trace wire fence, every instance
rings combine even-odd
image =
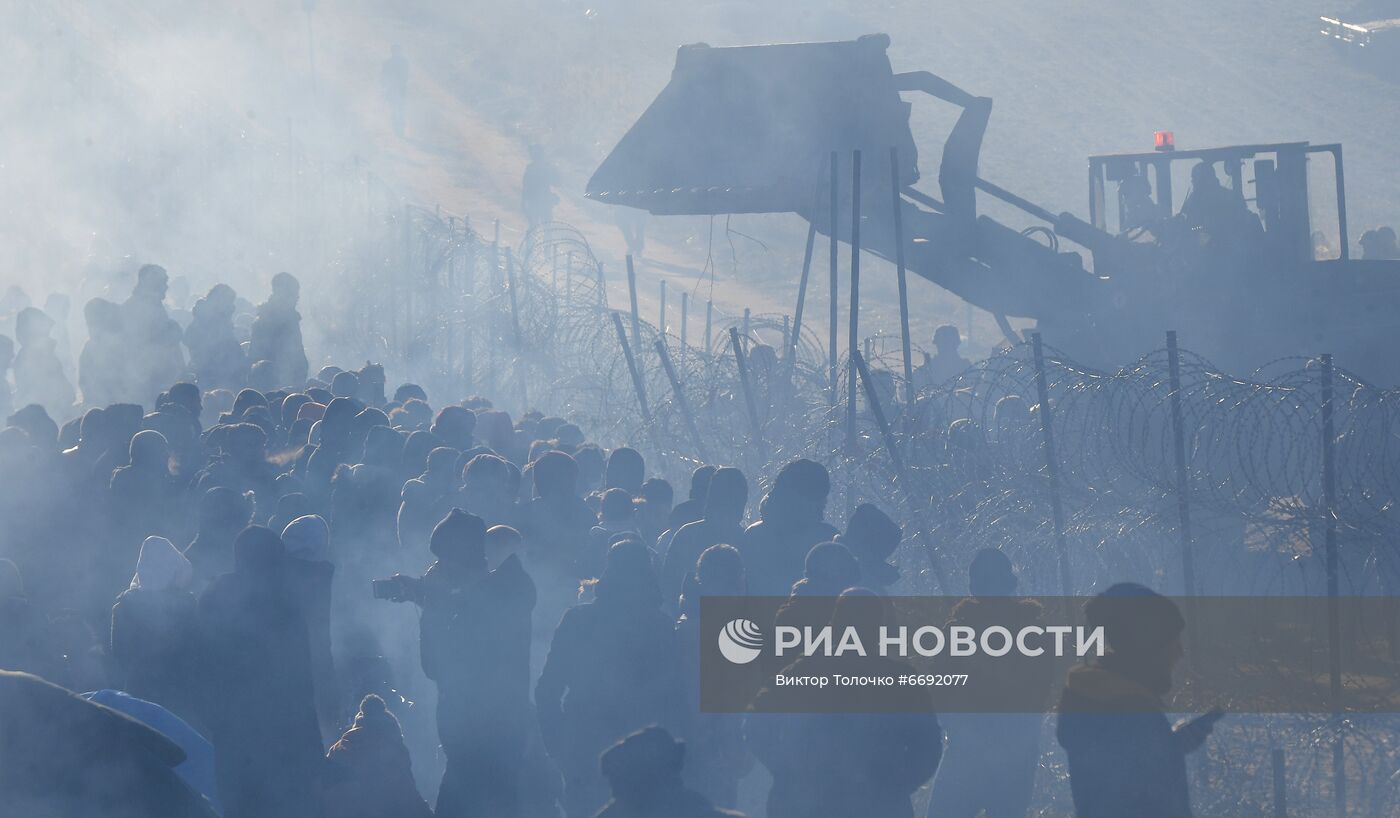
[[[832,384],[825,340],[805,324],[794,342],[788,316],[724,313],[712,304],[690,303],[684,319],[659,328],[628,303],[610,303],[607,283],[627,273],[604,267],[580,232],[559,222],[538,226],[512,247],[458,217],[409,206],[382,208],[345,271],[360,304],[343,325],[354,348],[392,362],[438,394],[480,394],[517,414],[530,408],[574,422],[603,446],[631,445],[645,452],[652,469],[680,486],[698,463],[740,465],[764,489],[782,462],[804,456],[824,463],[833,475],[829,517],[841,520],[860,502],[875,502],[904,524],[899,593],[964,593],[962,573],[976,549],[999,546],[1017,563],[1025,592],[1090,594],[1115,581],[1135,580],[1172,593],[1314,595],[1328,589],[1322,532],[1330,526],[1337,545],[1340,593],[1396,595],[1400,580],[1395,544],[1400,474],[1400,392],[1368,383],[1323,359],[1283,359],[1247,376],[1230,375],[1191,351],[1161,349],[1111,373],[1083,366],[1045,346],[1039,365],[1031,343],[1006,348],[942,384],[907,383],[898,338],[861,338],[859,361],[841,353]],[[1400,724],[1393,718],[1235,717],[1214,738],[1192,781],[1202,815],[1259,815],[1272,806],[1280,783],[1294,815],[1332,811],[1339,780],[1352,815],[1394,815],[1400,808]],[[1056,750],[1045,755],[1036,803],[1044,816],[1070,812],[1063,755]],[[848,379],[865,365],[852,408]],[[1328,492],[1325,458],[1330,456],[1335,490]],[[1345,747],[1339,774],[1333,753],[1340,740]]]

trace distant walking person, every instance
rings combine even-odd
[[[258,307],[258,314],[251,328],[250,357],[252,362],[267,361],[271,363],[273,384],[280,387],[294,386],[300,388],[306,384],[309,366],[301,333],[301,316],[296,309],[299,300],[300,284],[294,276],[285,272],[280,272],[272,278],[272,293],[268,300]]]
[[[558,184],[557,171],[545,157],[543,147],[533,143],[529,148],[530,160],[525,169],[522,184],[522,209],[530,228],[552,221],[552,212],[559,199],[552,189]]]

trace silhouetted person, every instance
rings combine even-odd
[[[1211,162],[1201,161],[1191,169],[1191,188],[1180,210],[1180,217],[1188,227],[1201,229],[1216,243],[1226,246],[1237,247],[1262,237],[1262,230],[1258,217],[1248,209],[1241,194],[1222,185]]]
[[[447,763],[434,814],[443,818],[489,815],[505,818],[517,814],[519,777],[529,726],[529,701],[531,617],[535,602],[535,587],[517,557],[509,557],[494,571],[488,569],[485,554],[485,525],[480,518],[455,508],[433,531],[431,548],[437,560],[417,585],[423,612],[421,623],[421,652],[423,671],[438,687],[438,729]]]
[[[895,521],[873,504],[866,503],[858,505],[848,521],[846,530],[838,539],[859,561],[861,585],[883,593],[900,578],[900,569],[888,561],[898,548],[902,538],[902,529]]]
[[[684,525],[702,519],[705,513],[706,496],[711,479],[718,468],[712,465],[701,465],[692,472],[688,491],[687,499],[676,505],[672,510],[668,520],[668,527],[674,536]]]
[[[16,318],[16,334],[20,347],[13,363],[15,386],[15,402],[20,405],[38,404],[66,419],[76,399],[73,388],[64,372],[63,365],[56,351],[56,342],[51,336],[54,321],[40,310],[30,307],[21,311]]]
[[[14,562],[0,557],[0,667],[37,674],[44,669],[44,656],[51,646],[47,644],[46,623],[41,612],[31,604],[25,590],[22,575]]]
[[[596,518],[580,495],[578,484],[578,464],[570,455],[556,451],[543,453],[531,466],[534,496],[525,506],[520,518],[521,533],[525,540],[525,556],[527,564],[533,569],[537,567],[549,575],[552,582],[578,578],[574,571],[579,552],[585,544]]]
[[[604,489],[618,488],[622,489],[634,498],[642,496],[642,486],[645,479],[645,463],[640,453],[629,447],[619,447],[609,454],[606,463],[604,478]]]
[[[696,564],[702,552],[717,544],[739,545],[744,535],[743,521],[748,497],[748,485],[744,474],[737,468],[725,467],[715,471],[708,482],[703,519],[682,526],[676,533],[666,554],[660,576],[661,587],[668,606],[674,605],[693,581]]]
[[[619,535],[627,535],[641,540],[641,535],[638,528],[636,506],[631,496],[622,488],[612,488],[605,491],[601,498],[597,522],[590,531],[586,545],[578,559],[575,568],[576,576],[588,578],[598,577],[603,569],[610,548]]]
[[[769,818],[795,818],[819,815],[829,818],[912,818],[911,797],[937,769],[942,750],[942,733],[937,717],[929,711],[928,691],[918,687],[855,689],[846,700],[853,712],[831,713],[793,712],[766,712],[771,697],[780,701],[790,696],[800,703],[808,692],[789,688],[765,687],[746,720],[748,746],[774,777],[767,804]],[[878,625],[887,623],[889,612],[884,601],[865,588],[844,591],[836,604],[831,622],[836,634],[855,626],[866,646],[878,644]],[[805,657],[791,664],[784,672],[795,676],[839,672],[854,675],[897,675],[911,671],[908,665],[871,651],[866,657]],[[873,697],[899,712],[860,712],[876,709],[860,697]]]
[[[0,334],[0,416],[7,417],[13,412],[14,404],[14,394],[9,382],[9,373],[13,365],[15,353],[13,340],[6,336]]]
[[[927,818],[1023,818],[1029,809],[1037,766],[1042,718],[1035,714],[945,714],[941,720],[949,740],[929,801]],[[1006,627],[1012,634],[1042,621],[1041,606],[1036,601],[1013,596],[1019,582],[1009,558],[1000,550],[988,548],[977,551],[969,567],[969,596],[955,606],[948,625],[967,625],[980,632],[991,626]],[[987,688],[1005,687],[1004,700],[1016,700],[1029,687],[1049,697],[1051,665],[1014,656],[975,662],[972,670]],[[1003,698],[984,688],[989,699]]]
[[[1172,668],[1183,655],[1181,636],[1185,623],[1174,602],[1136,583],[1118,583],[1092,599],[1084,608],[1087,627],[1105,627],[1107,651],[1103,657],[1071,669],[1060,701],[1057,737],[1067,756],[1076,813],[1081,818],[1106,818],[1130,815],[1148,818],[1188,818],[1192,815],[1185,756],[1203,745],[1219,713],[1210,714],[1172,728],[1165,714],[1164,697],[1170,692]]]
[[[1124,232],[1140,228],[1149,228],[1160,218],[1157,206],[1151,196],[1151,187],[1146,177],[1141,174],[1134,173],[1121,181],[1118,188],[1122,217],[1120,228]]]
[[[676,740],[665,728],[652,726],[632,733],[605,751],[600,758],[602,773],[611,788],[612,798],[598,814],[596,818],[719,818],[741,815],[729,810],[716,808],[705,796],[686,787],[682,780],[687,744]]]
[[[473,434],[476,424],[476,416],[472,411],[462,406],[446,406],[439,411],[429,431],[446,445],[461,451],[465,451],[473,446]]]
[[[128,361],[124,348],[123,312],[120,306],[106,299],[94,298],[86,303],[84,312],[89,338],[85,343],[79,357],[78,374],[79,385],[84,403],[93,406],[105,406],[128,399],[134,391],[128,381]]]
[[[1397,238],[1395,230],[1387,226],[1365,231],[1359,240],[1363,260],[1391,260],[1400,259],[1400,246],[1397,246]]]
[[[407,90],[409,71],[409,65],[400,45],[392,44],[390,54],[381,67],[381,89],[386,103],[390,110],[390,119],[395,135],[401,138],[405,137]]]
[[[330,561],[330,532],[327,522],[318,515],[306,515],[296,519],[284,528],[281,537],[288,556],[287,568],[294,595],[301,605],[303,617],[308,627],[317,713],[323,737],[333,738],[343,721],[338,682],[331,646],[332,583],[336,567]]]
[[[111,613],[111,654],[126,678],[121,689],[132,695],[158,704],[186,718],[195,718],[193,694],[194,646],[196,599],[191,591],[192,569],[188,560],[164,537],[148,537],[142,545],[135,572],[129,588],[118,597]]]
[[[488,527],[499,524],[509,525],[515,523],[515,496],[510,487],[511,477],[509,463],[503,458],[493,454],[478,454],[469,461],[463,471],[463,486],[459,496],[459,503],[465,510],[483,518]]]
[[[184,553],[193,567],[195,588],[202,590],[217,577],[233,570],[234,542],[239,533],[248,526],[253,514],[253,499],[230,487],[217,486],[207,490],[200,496],[197,533]]]
[[[759,520],[748,527],[739,546],[747,569],[750,593],[757,595],[786,596],[794,582],[801,577],[807,554],[815,544],[832,540],[839,532],[823,520],[830,479],[825,467],[811,460],[797,459],[784,466],[775,479],[772,488],[760,503]]]
[[[337,818],[432,818],[433,813],[417,789],[412,773],[409,751],[404,744],[400,723],[378,695],[371,694],[364,697],[350,727],[330,748],[326,757],[336,768],[332,773],[335,782],[328,787],[325,796],[325,814]]]
[[[0,743],[0,787],[7,816],[102,816],[106,818],[213,818],[215,814],[205,799],[180,778],[173,769],[185,759],[185,753],[172,741],[142,723],[84,699],[63,688],[32,675],[0,670],[0,734],[8,738]]]
[[[655,547],[662,533],[667,530],[667,521],[670,515],[674,499],[674,490],[669,482],[661,478],[652,477],[643,482],[641,494],[642,502],[638,509],[637,524],[644,541],[650,547]]]
[[[219,787],[227,818],[313,818],[321,814],[319,800],[325,762],[315,708],[312,663],[307,626],[287,575],[287,556],[280,538],[269,529],[251,525],[236,539],[234,572],[216,578],[199,602],[203,719],[210,728],[215,747]]]
[[[529,160],[522,179],[522,209],[529,227],[533,228],[551,221],[553,209],[559,200],[553,189],[558,183],[558,172],[546,158],[542,146],[533,143],[529,148]]]
[[[450,510],[460,487],[456,467],[459,450],[440,445],[429,453],[425,469],[421,475],[404,483],[397,518],[397,535],[400,546],[416,556],[427,552],[432,530]]]
[[[190,353],[190,365],[201,388],[208,390],[219,388],[237,389],[247,383],[249,363],[233,327],[236,297],[234,290],[226,284],[217,284],[193,306],[191,324],[184,330],[184,342]]]
[[[859,562],[844,545],[835,541],[815,544],[806,556],[802,578],[792,585],[788,600],[776,611],[775,622],[779,625],[798,625],[827,622],[831,620],[836,600],[846,589],[859,586],[861,578]]]
[[[138,270],[136,287],[120,308],[127,372],[132,381],[134,399],[146,405],[163,389],[178,379],[185,366],[184,356],[180,346],[182,334],[179,326],[168,315],[164,302],[168,288],[169,277],[165,269],[157,265],[147,263]]]
[[[752,768],[753,758],[744,742],[742,714],[732,713],[700,713],[701,599],[706,596],[743,596],[746,590],[743,562],[738,550],[728,544],[717,544],[706,548],[699,558],[681,605],[682,613],[676,627],[681,663],[680,678],[684,686],[689,725],[687,737],[690,758],[684,778],[695,788],[721,806],[732,807],[737,805],[737,782]]]
[[[595,599],[567,611],[555,632],[543,670],[535,687],[535,700],[545,746],[560,767],[565,782],[564,807],[569,818],[591,817],[608,798],[598,767],[598,755],[619,737],[649,724],[676,727],[683,709],[674,622],[662,612],[649,552],[638,540],[624,540],[612,546],[602,575],[592,587]]]
[[[113,470],[109,490],[109,500],[114,514],[115,534],[129,554],[121,560],[123,564],[130,564],[142,540],[147,535],[174,536],[176,519],[179,510],[181,488],[170,469],[170,450],[165,437],[151,429],[132,436],[129,449],[129,465]]]
[[[972,364],[959,353],[962,340],[957,326],[946,324],[936,328],[933,338],[935,352],[934,356],[925,356],[924,363],[914,372],[914,383],[921,389],[939,386],[968,369]]]
[[[281,272],[272,277],[272,293],[266,302],[258,306],[258,314],[252,326],[248,358],[253,362],[268,361],[271,366],[270,377],[276,387],[292,386],[300,387],[306,383],[309,367],[302,338],[300,314],[296,311],[300,290],[299,281],[289,273]]]

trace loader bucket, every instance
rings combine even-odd
[[[670,82],[602,163],[588,183],[586,196],[597,201],[644,209],[656,214],[707,214],[811,211],[823,186],[831,151],[841,152],[840,168],[849,168],[849,151],[861,148],[870,167],[867,177],[888,187],[888,151],[893,146],[900,152],[901,186],[911,185],[918,179],[916,150],[909,124],[909,105],[900,98],[886,50],[890,39],[885,35],[869,35],[853,41],[715,48],[703,44],[680,47]]]

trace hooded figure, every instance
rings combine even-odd
[[[459,488],[456,461],[460,451],[440,445],[429,452],[425,469],[421,475],[404,483],[401,492],[401,500],[397,516],[397,534],[400,547],[416,556],[428,550],[429,540],[434,526],[443,519],[451,508],[451,502]]]
[[[234,547],[234,572],[216,578],[199,601],[199,652],[203,682],[199,690],[203,720],[209,726],[215,748],[219,788],[227,818],[315,818],[321,814],[319,798],[325,762],[315,708],[312,662],[306,622],[288,576],[286,551],[279,537],[269,529],[252,525],[238,535]]]
[[[133,435],[129,447],[130,464],[114,470],[111,476],[108,495],[120,547],[113,552],[122,556],[125,564],[135,555],[139,543],[148,535],[174,536],[180,510],[181,486],[171,472],[171,459],[169,446],[164,436],[154,430],[146,430]]]
[[[1100,659],[1071,669],[1061,698],[1056,735],[1067,756],[1076,813],[1081,818],[1106,818],[1129,815],[1147,818],[1191,818],[1186,756],[1204,743],[1217,716],[1207,716],[1172,728],[1165,714],[1164,697],[1170,692],[1172,667],[1183,656],[1181,638],[1185,623],[1174,602],[1136,583],[1116,583],[1084,606],[1087,627],[1105,627],[1107,653]]]
[[[129,399],[134,393],[127,374],[128,360],[123,351],[123,317],[121,307],[113,302],[95,297],[85,304],[84,314],[89,336],[79,356],[78,379],[84,403],[90,406],[103,406]]]
[[[288,576],[308,627],[318,717],[323,736],[333,737],[341,724],[340,696],[331,645],[332,581],[336,567],[329,561],[330,530],[325,520],[318,515],[306,515],[293,520],[282,532],[282,541],[289,557],[287,565]]]
[[[22,406],[32,403],[41,405],[61,418],[66,418],[76,399],[75,392],[64,371],[62,363],[56,352],[56,341],[50,336],[55,322],[41,310],[30,307],[21,310],[16,319],[16,334],[20,347],[13,363],[15,386],[15,403]]]
[[[127,371],[134,379],[132,397],[143,404],[149,404],[159,392],[178,380],[186,364],[180,346],[182,333],[178,324],[169,317],[164,304],[168,288],[169,278],[165,268],[149,263],[139,269],[136,287],[121,307],[121,316]]]
[[[234,330],[233,318],[236,307],[236,293],[230,286],[221,283],[216,285],[194,305],[191,324],[184,332],[184,341],[190,352],[190,365],[201,388],[206,391],[218,388],[236,389],[247,383],[249,364]]]
[[[191,651],[195,624],[196,599],[191,592],[192,568],[189,561],[164,537],[151,536],[142,543],[135,573],[128,589],[118,596],[111,615],[111,640],[112,656],[125,675],[125,691],[138,698],[153,702],[188,718],[194,716],[190,697],[193,667]]]
[[[455,508],[434,528],[430,547],[437,560],[420,582],[422,607],[420,651],[423,671],[438,687],[438,730],[447,762],[434,814],[443,818],[489,815],[507,818],[517,814],[520,771],[526,743],[530,711],[529,700],[531,616],[535,603],[535,586],[515,555],[506,558],[496,570],[488,570],[485,552],[486,527],[481,518]]]
[[[686,788],[682,780],[687,744],[676,740],[662,727],[647,727],[624,738],[603,753],[600,760],[602,772],[611,789],[612,799],[596,818],[721,818],[741,814],[714,807],[702,794]]]
[[[330,748],[326,758],[337,768],[334,772],[335,781],[327,790],[325,798],[326,814],[338,818],[432,818],[432,811],[417,789],[412,773],[410,756],[398,721],[378,695],[370,694],[363,699],[351,726]]]
[[[836,599],[847,589],[860,585],[861,573],[858,561],[843,544],[836,542],[825,542],[812,547],[805,560],[803,577],[793,584],[789,598],[776,612],[775,623],[779,625],[798,625],[830,621]]]
[[[309,369],[301,332],[301,316],[296,310],[300,288],[298,280],[289,273],[280,272],[272,279],[272,293],[268,300],[258,307],[258,315],[252,326],[249,353],[252,362],[267,361],[271,364],[270,377],[275,387],[299,387],[306,383]]]
[[[654,723],[680,730],[684,719],[676,637],[672,619],[662,612],[649,550],[634,538],[611,546],[601,578],[593,586],[594,600],[569,609],[560,621],[534,693],[545,747],[560,766],[565,780],[564,806],[569,818],[591,817],[607,800],[607,791],[596,764],[599,754],[620,736]]]
[[[0,670],[0,737],[24,736],[25,740],[0,740],[0,785],[6,816],[101,816],[105,818],[215,818],[214,810],[172,769],[185,760],[185,753],[175,743],[149,727],[110,708],[86,700],[58,686],[28,674]]]
[[[814,544],[832,540],[839,532],[822,520],[831,480],[825,467],[811,460],[799,459],[789,463],[781,469],[768,493],[760,503],[760,520],[747,528],[740,547],[748,573],[750,592],[756,595],[779,596],[786,595],[795,581],[801,576],[806,556]]]

